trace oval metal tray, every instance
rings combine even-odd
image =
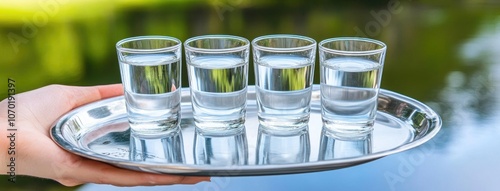
[[[441,127],[441,119],[434,111],[424,104],[408,97],[386,90],[381,90],[378,99],[378,113],[373,132],[367,136],[355,138],[336,137],[324,132],[322,128],[319,85],[314,85],[313,90],[310,121],[307,130],[293,135],[274,135],[260,130],[258,121],[254,87],[249,85],[245,128],[241,133],[229,136],[204,136],[196,132],[192,119],[189,89],[182,88],[182,118],[180,130],[162,138],[138,138],[130,135],[128,125],[124,100],[122,96],[103,100],[80,107],[66,114],[57,121],[50,132],[54,141],[64,149],[78,155],[124,168],[147,172],[192,175],[227,176],[262,175],[300,173],[338,169],[360,164],[419,146],[437,134]]]

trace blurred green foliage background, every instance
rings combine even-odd
[[[460,46],[468,39],[475,37],[480,31],[495,27],[500,19],[499,3],[492,0],[464,0],[458,1],[448,0],[436,2],[431,0],[371,0],[357,1],[297,0],[281,1],[259,0],[156,0],[149,1],[135,0],[110,0],[106,1],[92,0],[0,0],[0,81],[0,98],[5,99],[7,92],[7,78],[15,78],[18,92],[27,91],[50,84],[83,85],[91,85],[117,83],[121,83],[115,47],[115,43],[121,39],[133,36],[148,35],[163,35],[176,37],[183,41],[192,36],[208,34],[229,34],[241,36],[251,40],[260,35],[284,33],[304,35],[313,38],[318,42],[327,38],[343,36],[363,36],[380,40],[386,43],[388,48],[381,87],[402,93],[423,101],[434,99],[438,96],[438,90],[445,85],[446,76],[452,71],[460,70],[469,75],[485,69],[479,65],[472,66],[464,61],[460,55]],[[15,184],[9,183],[6,176],[0,176],[0,187],[4,190],[63,190],[57,183],[24,177],[18,177],[19,182]],[[185,63],[183,60],[183,88],[188,86]],[[253,66],[249,66],[249,84],[254,84],[253,75]],[[315,75],[315,83],[319,83],[319,75]]]
[[[152,1],[124,0],[99,1],[91,0],[33,0],[11,1],[3,0],[0,9],[0,46],[2,54],[0,58],[0,74],[3,78],[12,77],[18,82],[18,91],[26,91],[49,84],[87,85],[119,83],[120,79],[115,47],[117,41],[126,37],[144,35],[164,35],[176,37],[183,41],[192,36],[207,34],[230,34],[242,36],[251,40],[260,35],[279,33],[301,34],[319,40],[340,36],[365,36],[385,41],[389,47],[386,63],[386,77],[390,75],[399,75],[411,79],[435,81],[439,85],[440,75],[427,76],[424,80],[418,77],[422,72],[444,69],[459,64],[445,56],[453,52],[453,46],[474,32],[484,17],[492,16],[499,12],[465,7],[472,3],[453,4],[444,10],[437,5],[429,5],[423,2],[399,1],[361,1],[353,2],[313,0],[305,1],[227,0]],[[419,82],[402,88],[405,93],[417,93]],[[383,80],[383,87],[388,88],[394,86],[394,82]],[[187,87],[187,76],[184,70],[183,87]],[[0,90],[3,99],[6,94],[6,87]],[[250,67],[250,77],[254,73]],[[250,85],[255,82],[250,78]],[[473,3],[479,5],[488,3]]]

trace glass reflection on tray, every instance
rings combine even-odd
[[[130,160],[133,161],[158,162],[161,163],[183,163],[185,162],[183,142],[181,130],[178,126],[177,128],[178,129],[167,135],[159,137],[142,137],[137,135],[133,133],[130,134]]]
[[[194,160],[195,164],[206,165],[226,166],[237,165],[244,165],[248,164],[248,149],[246,135],[244,126],[241,131],[228,135],[205,135],[199,131],[195,129],[194,148]]]
[[[372,132],[366,133],[368,134],[348,135],[337,134],[327,130],[323,127],[320,140],[320,148],[319,153],[318,160],[328,160],[344,158],[357,157],[370,154],[372,151]]]
[[[300,163],[309,161],[310,149],[308,127],[305,128],[300,132],[289,135],[279,135],[273,134],[265,130],[260,124],[257,141],[256,162],[258,165],[273,164],[281,164]]]
[[[255,164],[250,165],[269,165],[303,163],[309,162],[311,150],[309,127],[307,126],[300,131],[289,134],[281,134],[274,132],[266,131],[265,127],[259,124],[256,147],[254,155],[249,155],[246,133],[244,126],[241,131],[227,135],[207,135],[197,130],[194,131],[193,156],[194,164],[199,165],[229,166],[238,165],[249,165],[249,160],[250,157],[255,157]],[[130,161],[139,161],[169,164],[182,164],[189,163],[185,158],[184,152],[189,152],[189,148],[184,151],[181,128],[166,136],[156,137],[143,137],[130,133]],[[358,157],[372,153],[372,133],[362,134],[358,134],[355,136],[338,134],[329,131],[323,127],[319,140],[318,161],[330,160],[346,158]]]

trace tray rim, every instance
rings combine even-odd
[[[89,107],[123,99],[123,95],[109,98],[83,105],[70,111],[62,116],[52,125],[49,133],[51,138],[57,145],[65,150],[77,155],[94,160],[129,169],[157,173],[167,174],[167,173],[151,170],[155,168],[164,169],[177,172],[169,172],[169,174],[204,176],[208,175],[213,176],[235,176],[266,175],[287,174],[313,172],[318,171],[339,169],[364,163],[378,159],[387,156],[405,151],[419,146],[425,143],[437,135],[442,126],[442,119],[435,111],[425,104],[413,98],[385,89],[380,89],[379,93],[379,97],[384,96],[394,98],[419,107],[429,116],[427,120],[433,119],[429,127],[429,131],[423,136],[415,139],[409,142],[387,150],[356,157],[344,158],[329,160],[290,164],[286,164],[286,168],[281,164],[272,164],[260,165],[256,170],[255,165],[214,166],[208,165],[184,164],[169,164],[146,162],[138,162],[120,159],[114,160],[108,160],[102,157],[97,157],[88,153],[94,153],[78,147],[74,147],[62,134],[62,125],[72,116]],[[183,87],[181,93],[183,96],[190,93],[189,87]],[[313,84],[313,91],[319,90],[319,84]],[[249,85],[247,91],[255,91],[255,86]],[[180,104],[192,104],[183,102]],[[377,108],[377,112],[384,112],[379,110]],[[261,171],[267,171],[263,174]]]

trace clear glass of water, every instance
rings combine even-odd
[[[173,37],[161,36],[139,36],[121,40],[116,45],[121,73],[122,82],[124,87],[124,93],[128,117],[132,133],[144,136],[157,136],[171,133],[179,124],[180,119],[181,81],[181,41]]]
[[[354,134],[361,134],[368,133],[372,131],[377,111],[377,101],[386,50],[386,45],[382,42],[375,40],[365,38],[351,37],[343,37],[339,38],[333,38],[324,40],[319,43],[320,69],[321,98],[322,112],[322,119],[326,129],[337,133]]]
[[[229,134],[240,130],[245,122],[246,109],[249,48],[250,44],[248,40],[242,37],[227,35],[208,35],[189,38],[185,43],[185,49],[193,112],[195,125],[202,133],[223,134]]]
[[[256,90],[259,120],[262,125],[270,130],[284,131],[283,130],[293,131],[302,129],[308,124],[310,113],[310,105],[314,72],[315,64],[316,46],[316,42],[313,38],[295,35],[279,34],[258,37],[252,41],[256,84]]]

